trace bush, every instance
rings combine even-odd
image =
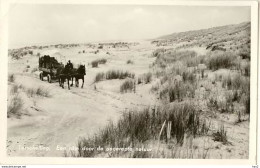
[[[107,59],[103,58],[101,59],[99,59],[98,62],[100,64],[105,64],[107,61]]]
[[[150,72],[146,73],[145,73],[138,77],[138,79],[137,83],[140,84],[142,83],[146,84],[151,82],[152,80],[152,73]]]
[[[208,65],[209,69],[213,70],[217,70],[222,68],[226,68],[227,69],[232,68],[235,64],[236,56],[234,54],[225,52],[223,53],[212,53],[214,54],[210,56],[208,61]]]
[[[167,87],[160,91],[159,95],[161,99],[162,99],[166,97],[169,99],[169,102],[172,102],[176,100],[181,101],[185,100],[183,99],[189,97],[194,98],[195,94],[195,89],[196,89],[194,85],[190,84],[191,83],[177,82],[179,83],[169,84]]]
[[[140,111],[133,110],[128,112],[123,113],[122,117],[118,121],[116,124],[110,122],[106,127],[102,129],[94,136],[86,138],[80,138],[78,142],[78,150],[77,157],[93,157],[101,152],[96,150],[92,151],[83,150],[87,147],[87,148],[91,147],[95,148],[99,146],[103,148],[115,148],[130,147],[134,148],[139,146],[140,143],[144,144],[146,142],[151,140],[158,139],[161,141],[166,141],[170,139],[174,139],[179,145],[183,145],[184,135],[190,135],[194,137],[198,135],[202,135],[206,134],[209,126],[206,122],[205,119],[203,120],[200,114],[194,107],[194,105],[187,102],[183,102],[185,103],[175,104],[169,107],[160,107],[150,110],[146,108]],[[163,127],[165,123],[171,123],[169,128]],[[132,155],[128,157],[140,157],[142,156]]]
[[[143,79],[145,84],[150,83],[152,79],[152,73],[150,72],[143,74]]]
[[[160,85],[158,83],[156,84],[151,87],[151,91],[154,92],[158,92],[160,88]]]
[[[15,78],[14,74],[8,74],[8,81],[14,83],[15,82]]]
[[[127,63],[128,64],[132,64],[135,63],[131,60],[127,60],[126,64]]]
[[[98,73],[95,78],[94,82],[98,82],[104,80],[104,79],[108,80],[117,79],[134,78],[135,74],[131,73],[127,71],[117,70],[110,70],[105,73],[103,72]]]
[[[98,59],[91,62],[93,68],[94,67],[98,67],[98,64],[105,64],[107,61],[107,59],[103,58],[102,59]]]
[[[103,80],[105,77],[105,73],[103,72],[98,73],[95,77],[95,78],[94,82],[98,82]]]
[[[212,140],[222,142],[223,144],[227,144],[228,142],[227,137],[227,133],[223,124],[222,124],[219,129],[216,133],[213,133],[213,135],[214,139]]]
[[[114,79],[124,79],[128,77],[130,78],[134,78],[135,75],[134,74],[127,71],[114,70],[110,70],[106,72],[106,78],[107,80]]]
[[[249,61],[251,56],[250,55],[250,48],[244,48],[246,47],[242,48],[239,52],[239,57],[240,55],[242,59],[249,59]]]
[[[40,87],[36,88],[32,88],[26,89],[26,92],[29,97],[32,97],[36,95],[39,96],[46,97],[50,97],[49,89],[48,91],[47,89]]]
[[[132,92],[130,91],[134,91],[135,87],[135,81],[132,79],[127,79],[127,80],[123,82],[123,83],[120,87],[120,92],[123,93],[128,91]]]
[[[163,55],[166,50],[163,48],[158,48],[160,49],[156,49],[152,54],[152,56],[157,57],[161,56],[162,55]]]
[[[242,93],[244,93],[249,94],[250,90],[250,79],[251,78],[242,76],[239,74],[235,74],[231,76],[230,74],[224,77],[223,78],[222,83],[222,87],[225,88],[229,89],[230,90],[238,90]]]
[[[18,93],[18,91],[21,86],[22,85],[18,86],[16,83],[15,85],[13,85],[10,91],[10,94],[14,94]]]
[[[96,61],[92,61],[91,63],[93,68],[96,67],[98,67],[98,62]]]
[[[187,60],[192,60],[190,59],[196,58],[197,55],[196,52],[192,51],[180,51],[170,50],[166,52],[161,53],[159,58],[158,55],[155,62],[155,64],[159,65],[159,67],[164,68],[169,64],[176,63],[174,62],[180,61],[187,62]]]
[[[185,70],[182,74],[183,81],[186,82],[195,83],[196,81],[196,75],[192,72],[186,71]]]
[[[7,113],[7,117],[9,118],[13,116],[18,117],[22,116],[21,115],[22,107],[23,107],[23,103],[22,99],[17,92],[16,94],[14,94],[11,96],[10,97],[8,101]]]

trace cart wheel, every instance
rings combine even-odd
[[[49,74],[47,75],[48,81],[50,84],[51,82],[52,78],[51,80],[51,75]]]
[[[43,73],[41,72],[39,76],[40,80],[44,81],[43,80]]]

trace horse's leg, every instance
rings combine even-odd
[[[64,84],[65,80],[62,76],[61,81],[61,85],[64,90]]]
[[[69,76],[67,79],[68,83],[67,81],[68,85],[68,89],[70,90],[69,80],[70,78]]]
[[[82,84],[81,88],[83,88],[84,82],[84,75],[82,79]]]
[[[73,86],[73,75],[71,78],[72,82],[70,86]]]
[[[79,78],[76,78],[76,86],[79,87]]]
[[[59,84],[60,86],[60,77],[58,77]]]

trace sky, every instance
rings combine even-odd
[[[150,39],[176,32],[181,32],[231,24],[235,24],[247,21],[250,21],[250,7],[221,7],[179,6],[137,5],[91,5],[87,4],[83,5],[55,4],[15,4],[10,7],[8,24],[9,46],[10,48],[18,46],[44,44],[71,43],[79,43],[96,42],[114,40],[127,40]]]

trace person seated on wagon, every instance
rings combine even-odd
[[[74,69],[73,68],[73,65],[70,61],[70,59],[67,64],[70,70]]]

